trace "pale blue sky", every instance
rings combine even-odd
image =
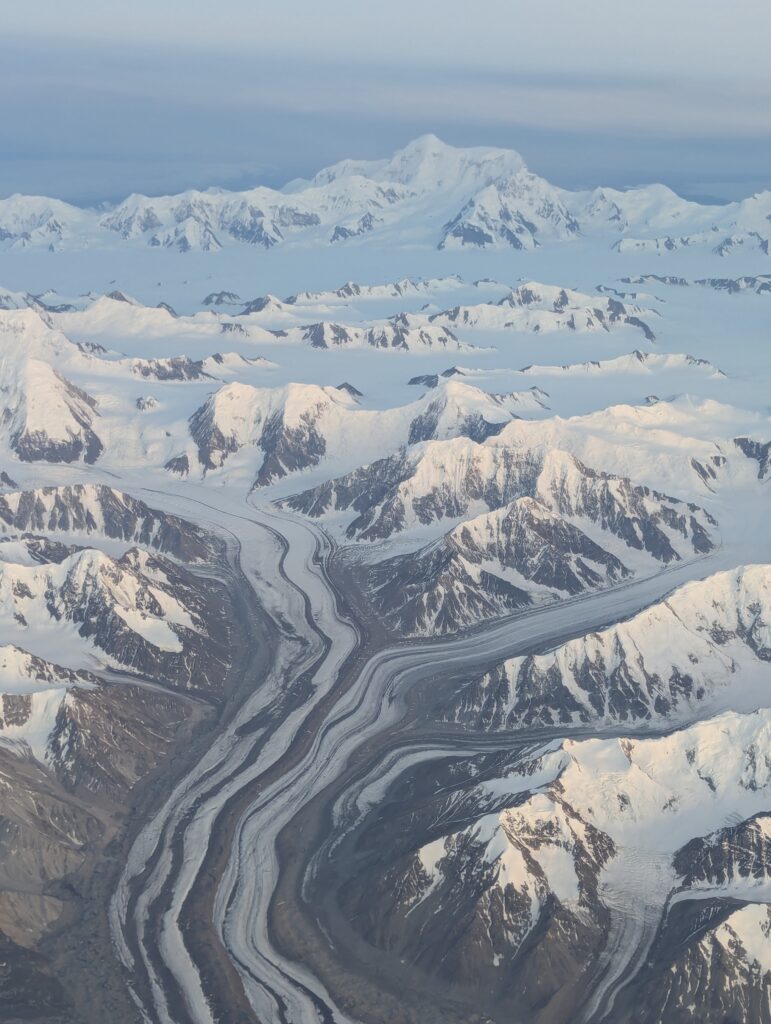
[[[765,0],[637,0],[540,0],[539,4],[507,0],[393,0],[389,3],[219,0],[134,0],[129,8],[92,0],[39,0],[6,5],[0,51],[0,91],[4,98],[4,145],[0,155],[0,195],[16,191],[46,192],[83,203],[117,198],[132,190],[155,192],[212,184],[243,186],[262,180],[274,185],[345,156],[380,156],[427,130],[457,144],[500,144],[519,149],[533,169],[566,186],[603,183],[622,185],[656,178],[690,194],[736,197],[771,184],[771,70],[766,53],[771,32],[771,5]]]

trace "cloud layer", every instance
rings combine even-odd
[[[766,186],[771,157],[771,69],[762,53],[771,34],[771,4],[739,0],[728,11],[709,2],[649,0],[644,6],[594,0],[584,5],[548,0],[537,7],[512,0],[446,1],[439,18],[435,2],[395,0],[385,7],[331,3],[262,3],[135,0],[130,18],[112,13],[108,5],[79,1],[76,7],[39,0],[33,5],[13,5],[0,46],[0,91],[15,101],[4,112],[5,145],[0,158],[0,192],[43,192],[86,203],[115,199],[132,190],[158,192],[216,184],[241,188],[260,181],[276,185],[345,156],[379,157],[424,131],[433,131],[455,144],[498,144],[520,149],[533,169],[568,187],[661,180],[681,191],[734,198]]]

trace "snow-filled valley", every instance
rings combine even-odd
[[[687,201],[662,186],[568,192],[531,173],[517,152],[488,148],[456,149],[426,135],[382,161],[347,160],[284,187],[132,197],[98,212],[31,195],[0,199],[0,949],[8,955],[9,993],[37,978],[41,1003],[27,1019],[58,1024],[247,1021],[510,1021],[539,1024],[771,1022],[771,399],[771,192],[719,207]],[[87,978],[83,949],[105,962]]]

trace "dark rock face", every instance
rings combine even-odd
[[[514,679],[504,663],[468,682],[446,713],[448,719],[491,730],[557,724],[608,718],[620,721],[647,721],[654,715],[665,716],[676,708],[683,699],[703,697],[704,690],[695,673],[687,676],[674,668],[668,677],[661,678],[636,665],[631,667],[622,653],[617,664],[606,665],[602,658],[584,660],[567,679],[554,667],[542,672],[533,657],[525,658]],[[573,687],[584,695],[584,701],[577,700]]]
[[[408,437],[408,444],[415,444],[423,441],[435,439],[438,435],[439,423],[447,404],[444,397],[439,397],[428,406],[423,413],[415,418],[410,425]],[[459,421],[457,429],[458,434],[480,443],[490,437],[499,434],[507,424],[505,420],[491,422],[487,420],[480,414],[476,413],[466,416]],[[512,415],[510,419],[516,418]]]
[[[125,683],[109,684],[100,679],[97,686],[74,689],[61,704],[49,743],[51,765],[58,779],[69,791],[97,793],[119,801],[145,775],[154,768],[173,743],[176,730],[184,729],[190,717],[190,707],[172,695]]]
[[[483,248],[494,243],[494,236],[491,232],[473,224],[465,223],[463,219],[465,213],[470,211],[464,210],[454,219],[445,226],[443,238],[438,248],[446,248],[449,239],[456,240],[464,246],[472,246],[478,248]],[[520,240],[516,239],[512,244],[512,248],[519,249],[524,248]]]
[[[113,560],[105,556],[81,564],[75,560],[61,586],[46,593],[46,607],[51,618],[73,623],[80,635],[130,670],[149,678],[163,680],[166,686],[215,692],[221,687],[228,663],[229,605],[217,587],[207,585],[171,561],[131,548],[121,559]],[[177,647],[159,646],[137,629],[132,628],[120,612],[113,592],[127,586],[132,592],[132,609],[138,616],[167,621],[160,595],[179,603],[189,618],[190,625],[172,621],[167,624]]]
[[[656,340],[656,337],[650,326],[640,318],[634,315],[630,316],[625,316],[622,321],[627,325],[639,328],[647,340],[652,342]]]
[[[236,293],[231,291],[224,290],[210,293],[203,299],[203,305],[207,306],[238,305],[241,301],[240,296]]]
[[[621,278],[621,282],[629,284],[644,284],[650,282],[655,282],[667,285],[682,287],[688,287],[689,281],[682,277],[669,275],[665,276],[652,274],[646,274],[634,278],[628,277]]]
[[[231,225],[228,231],[231,237],[239,241],[269,249],[283,241],[284,235],[276,228],[267,231],[260,217],[255,217],[250,222]]]
[[[611,839],[584,820],[553,789],[554,819],[521,811],[526,796],[484,796],[478,782],[507,774],[504,755],[482,755],[471,760],[442,762],[409,774],[409,781],[390,791],[388,801],[371,811],[355,830],[349,844],[356,866],[338,887],[337,901],[348,923],[366,943],[388,952],[411,972],[413,983],[439,982],[488,1019],[559,1022],[570,1021],[601,958],[611,918],[599,895],[599,875],[616,850]],[[547,867],[554,857],[571,866],[576,888],[571,896],[553,889]],[[530,774],[540,769],[538,758],[524,769]],[[342,860],[349,865],[347,845]]]
[[[310,342],[311,346],[315,348],[328,348],[332,345],[344,345],[352,342],[353,336],[349,329],[341,325],[321,322],[303,327],[303,340]]]
[[[539,590],[548,589],[553,600],[558,593],[573,595],[588,589],[620,581],[630,575],[623,563],[591,540],[580,529],[554,515],[533,499],[520,499],[478,530],[473,522],[454,529],[443,540],[417,552],[383,561],[370,570],[367,580],[377,610],[401,635],[424,631],[445,633],[532,603],[533,593],[523,588],[529,581]],[[514,570],[524,582],[514,586],[505,575]]]
[[[91,642],[82,646],[89,663],[106,662],[98,673],[64,667],[10,645],[0,648],[0,669],[12,692],[0,693],[0,778],[14,780],[0,794],[0,1018],[50,1024],[76,1024],[84,1015],[70,1006],[71,981],[53,962],[46,942],[54,928],[82,912],[86,882],[126,819],[136,786],[174,750],[182,749],[227,691],[239,618],[228,591],[216,574],[226,554],[223,542],[199,527],[104,485],[74,485],[0,494],[0,543],[14,546],[14,557],[0,565],[9,600],[34,610],[28,630],[23,614],[16,615],[18,637],[37,643],[37,628],[48,615],[51,629],[73,637],[79,636]],[[133,547],[120,558],[60,541],[60,535],[80,534],[142,544],[200,566],[201,576],[165,558]],[[27,550],[22,565],[15,564],[19,545]],[[192,701],[177,690],[200,695],[204,700]],[[52,536],[31,534],[29,530],[51,531]]]
[[[289,507],[313,516],[352,509],[359,513],[347,529],[347,537],[365,540],[385,539],[403,528],[410,512],[420,524],[461,517],[477,503],[495,510],[521,497],[537,497],[552,511],[564,517],[584,516],[631,547],[666,563],[679,559],[666,530],[671,530],[687,541],[698,554],[714,547],[707,528],[717,524],[702,510],[619,477],[593,471],[566,453],[557,453],[558,461],[547,462],[548,453],[535,449],[519,449],[501,446],[492,453],[497,471],[482,473],[476,460],[466,460],[452,478],[441,479],[438,471],[436,484],[411,497],[405,487],[421,467],[421,453],[404,451],[286,500]]]
[[[377,610],[398,634],[405,635],[426,631],[436,634],[452,633],[462,626],[530,605],[531,597],[526,591],[489,572],[483,571],[479,580],[475,580],[454,557],[454,552],[438,547],[416,556],[404,556],[381,563],[369,571],[367,581]]]
[[[759,815],[704,837],[695,838],[680,850],[675,857],[674,866],[681,877],[683,889],[698,885],[725,886],[733,880],[742,879],[766,880],[771,878],[771,818],[767,815]]]
[[[541,245],[542,228],[553,229],[562,237],[566,238],[579,234],[580,230],[577,220],[559,200],[545,197],[531,204],[528,194],[532,175],[525,174],[494,181],[465,204],[456,216],[444,225],[438,247],[442,249],[451,244],[483,248],[499,243],[516,250],[533,249]]]
[[[173,457],[165,463],[164,468],[168,471],[183,477],[187,476],[190,471],[190,462],[189,457],[185,454]]]
[[[754,291],[758,294],[771,293],[771,275],[758,275],[756,276],[744,276],[737,278],[711,278],[699,279],[694,283],[720,291],[724,291],[730,294],[734,294],[748,290]]]
[[[238,450],[239,445],[235,438],[225,436],[216,423],[214,405],[208,402],[193,413],[189,421],[190,434],[198,447],[198,454],[201,464],[207,469],[216,469],[228,455]],[[175,467],[170,466],[166,467],[178,471]]]
[[[318,464],[326,453],[326,440],[317,428],[314,413],[310,411],[302,415],[300,424],[295,427],[289,427],[284,424],[283,414],[277,412],[265,423],[260,446],[266,455],[255,481],[255,487],[263,486],[294,471],[307,468]]]
[[[577,486],[570,488],[558,475],[551,483],[549,504],[563,515],[580,515],[588,518],[621,539],[631,548],[647,552],[659,561],[666,563],[680,559],[662,527],[666,527],[688,540],[696,553],[705,553],[714,547],[705,527],[696,518],[695,513],[700,512],[707,526],[717,525],[707,514],[693,505],[683,503],[646,487],[636,486],[627,479],[596,472],[574,461],[580,472]],[[658,506],[653,512],[647,510],[650,502]]]
[[[712,485],[718,478],[718,469],[727,462],[724,456],[712,456],[710,460],[704,463],[694,458],[690,459],[691,466],[702,480],[707,488],[712,490]],[[650,404],[655,404],[658,400],[654,395],[645,400]]]
[[[758,479],[764,479],[771,471],[771,442],[765,443],[745,437],[734,438],[734,443],[739,450],[748,458],[755,460],[758,464]]]
[[[220,327],[220,333],[223,334],[230,335],[234,334],[239,336],[248,337],[248,330],[243,325],[234,323],[223,323]],[[272,332],[278,335],[281,332]]]
[[[21,427],[10,435],[10,446],[20,460],[27,462],[43,461],[68,463],[82,460],[88,464],[95,463],[103,451],[103,443],[93,429],[96,412],[96,402],[92,397],[63,378],[56,371],[52,371],[68,409],[72,425],[68,428],[69,440],[51,437],[45,430],[32,430],[26,426]]]
[[[390,954],[405,983],[446,986],[455,998],[488,1020],[517,1020],[527,1024],[570,1024],[605,1019],[622,1024],[692,1024],[695,1019],[717,1024],[771,1021],[771,973],[755,959],[771,935],[771,912],[766,905],[712,895],[708,887],[768,880],[770,830],[766,813],[691,842],[673,854],[678,883],[670,894],[664,879],[660,902],[648,908],[661,916],[648,922],[645,956],[634,957],[635,948],[613,946],[619,921],[636,912],[634,906],[617,907],[604,868],[625,851],[572,804],[559,765],[552,781],[542,784],[547,754],[527,754],[529,742],[466,758],[456,754],[406,769],[380,802],[360,812],[337,845],[337,875],[326,874],[318,884],[336,886],[334,897],[347,923],[364,942]],[[606,976],[608,960],[626,969],[609,1012],[582,1013]],[[508,793],[502,783],[514,768],[517,781]],[[742,914],[755,920],[752,932]]]
[[[380,222],[380,218],[375,218],[371,212],[365,214],[351,227],[344,225],[336,225],[330,236],[329,240],[333,243],[343,241],[370,233],[376,226]]]
[[[68,669],[17,648],[2,647],[0,653],[4,669],[11,660],[19,675],[35,684],[64,690],[53,730],[47,741],[47,766],[68,792],[85,791],[104,794],[110,799],[120,799],[157,761],[174,740],[174,728],[184,726],[191,714],[190,704],[179,702],[176,696],[160,687],[154,690],[124,682],[110,683],[91,671]],[[0,698],[0,739],[5,728],[25,726],[33,714],[31,694],[3,694]]]
[[[584,890],[579,907],[567,907],[546,890],[533,920],[532,898],[505,880],[500,862],[489,855],[487,842],[481,841],[474,827],[446,838],[434,877],[429,876],[419,858],[407,855],[381,876],[353,883],[343,897],[343,909],[366,941],[397,954],[399,958],[443,982],[461,986],[469,994],[493,991],[514,1001],[525,1020],[580,979],[600,951],[608,914],[596,897],[597,874],[613,848],[607,837],[576,823],[585,836],[574,841],[573,855]],[[537,864],[541,848],[559,845],[547,830],[531,834],[507,832],[505,836],[532,872],[533,883],[546,886]]]
[[[131,366],[132,373],[137,376],[163,381],[189,381],[211,379],[211,375],[203,371],[203,360],[193,360],[187,356],[176,356],[162,359],[155,359],[135,360]]]
[[[629,575],[620,560],[602,549],[575,526],[549,514],[543,506],[531,499],[524,499],[511,505],[501,519],[495,537],[483,540],[473,534],[468,525],[454,531],[451,542],[457,553],[470,563],[479,564],[497,560],[502,567],[513,568],[540,586],[552,588],[571,594],[578,594],[587,587],[596,586],[604,579],[615,582]],[[604,570],[604,578],[587,561]]]
[[[283,406],[265,414],[261,410],[255,414],[253,445],[263,453],[263,461],[256,477],[254,487],[263,486],[294,471],[317,465],[326,453],[326,441],[318,425],[318,419],[323,410],[326,399],[311,401],[293,426],[286,425]],[[245,443],[233,434],[225,435],[218,425],[215,397],[195,411],[189,422],[191,436],[197,445],[200,461],[206,470],[218,469],[229,455],[239,450]]]
[[[42,685],[62,690],[61,702],[47,743],[45,761],[0,742],[0,777],[13,779],[13,786],[4,786],[0,795],[0,996],[3,1020],[73,1024],[84,1018],[71,1007],[65,992],[74,995],[68,976],[51,968],[49,952],[41,942],[69,909],[77,913],[82,878],[87,878],[115,831],[114,824],[130,801],[129,795],[141,778],[156,767],[171,748],[189,738],[196,714],[192,705],[170,692],[119,682],[111,683],[85,670],[76,672],[16,650],[13,656],[20,673]],[[5,694],[0,709],[0,740],[7,726],[25,726],[30,714],[30,696]],[[9,648],[1,648],[0,655],[5,658]]]
[[[423,451],[406,450],[289,498],[286,505],[313,518],[334,510],[353,513],[345,534],[352,540],[379,541],[412,527],[461,518],[480,505],[492,509],[415,552],[383,560],[366,572],[366,583],[378,613],[399,632],[449,632],[540,600],[576,595],[584,590],[617,584],[633,574],[597,535],[587,536],[587,520],[604,534],[664,565],[680,560],[682,547],[695,553],[711,551],[713,519],[704,511],[623,479],[591,470],[570,455],[559,450],[479,447],[478,459],[464,449],[456,470],[446,471],[443,447],[434,467],[430,446]],[[426,414],[412,426],[430,435],[436,427]],[[684,678],[672,687],[690,688],[691,680]],[[465,432],[474,434],[474,426],[467,423]],[[419,442],[422,432],[409,438]]]
[[[17,536],[0,537],[0,545],[16,540],[21,540],[30,560],[39,564],[52,563],[59,563],[75,552],[82,549],[79,545],[68,544],[45,537],[24,532]]]
[[[680,722],[698,712],[700,702],[707,713],[715,699],[742,686],[746,674],[764,673],[771,658],[764,614],[756,599],[742,597],[744,583],[740,569],[733,597],[717,596],[707,583],[682,591],[640,613],[625,623],[569,641],[546,654],[512,658],[467,679],[453,694],[442,712],[445,719],[476,728],[490,730],[600,722]],[[687,849],[680,867],[684,875],[707,880],[707,864],[726,855],[725,841],[737,858],[743,843],[765,842],[755,828],[754,833],[721,833]],[[764,766],[756,751],[748,750],[745,763],[748,771]],[[765,865],[767,856],[754,847],[750,862]],[[744,874],[744,859],[727,867],[737,876]]]
[[[697,1011],[699,1024],[771,1024],[771,973],[764,971],[750,958],[733,926],[742,905],[730,899],[698,899],[674,904],[669,910],[650,953],[637,975],[620,993],[614,1009],[618,1020],[627,1024],[692,1024]],[[771,936],[771,917],[766,934]]]
[[[293,509],[314,517],[320,516],[329,511],[353,509],[362,515],[347,529],[347,535],[352,538],[358,535],[365,539],[388,535],[404,527],[404,508],[394,509],[394,516],[390,521],[392,528],[380,533],[372,532],[369,528],[375,515],[369,509],[386,501],[394,488],[409,478],[414,467],[405,449],[399,454],[372,463],[334,481],[329,481],[286,500],[286,504]]]
[[[410,326],[398,315],[384,325],[364,328],[352,328],[348,326],[324,321],[304,326],[302,330],[302,339],[310,343],[312,347],[325,349],[353,345],[364,345],[377,349],[387,349],[408,350],[412,348],[434,348],[440,346],[457,346],[458,340],[454,333],[446,329],[430,332],[421,327]]]
[[[258,313],[270,308],[274,303],[274,298],[269,295],[265,296],[261,296],[246,303],[241,310],[239,315],[248,315],[254,313]]]
[[[13,449],[21,460],[27,462],[44,461],[58,463],[72,463],[81,459],[88,464],[96,462],[103,449],[102,442],[88,429],[83,438],[74,438],[68,442],[51,440],[44,432],[25,433],[17,435],[12,439]]]
[[[214,535],[176,516],[152,509],[143,502],[105,485],[82,485],[78,484],[0,495],[0,522],[6,529],[16,531],[49,531],[97,534],[150,547],[186,561],[210,561],[221,556],[224,550],[222,542]]]
[[[547,288],[543,290],[523,284],[495,303],[482,306],[459,305],[430,315],[428,321],[475,327],[485,325],[485,312],[492,314],[498,326],[517,328],[517,319],[503,320],[506,310],[529,310],[562,315],[553,319],[555,324],[574,332],[584,326],[590,329],[602,329],[606,331],[621,325],[631,326],[641,331],[647,340],[654,341],[655,335],[649,324],[640,318],[638,307],[628,306],[620,299],[611,296],[601,300],[596,297],[570,295],[566,289]],[[537,321],[530,328],[537,334],[542,328],[542,324]]]

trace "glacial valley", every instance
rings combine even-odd
[[[720,206],[686,200],[660,185],[568,191],[536,175],[513,150],[453,147],[425,135],[382,161],[345,160],[286,187],[132,197],[97,211],[30,195],[0,201],[0,1018],[27,1024],[317,1024],[661,1024],[771,1022],[771,344],[771,192]]]

